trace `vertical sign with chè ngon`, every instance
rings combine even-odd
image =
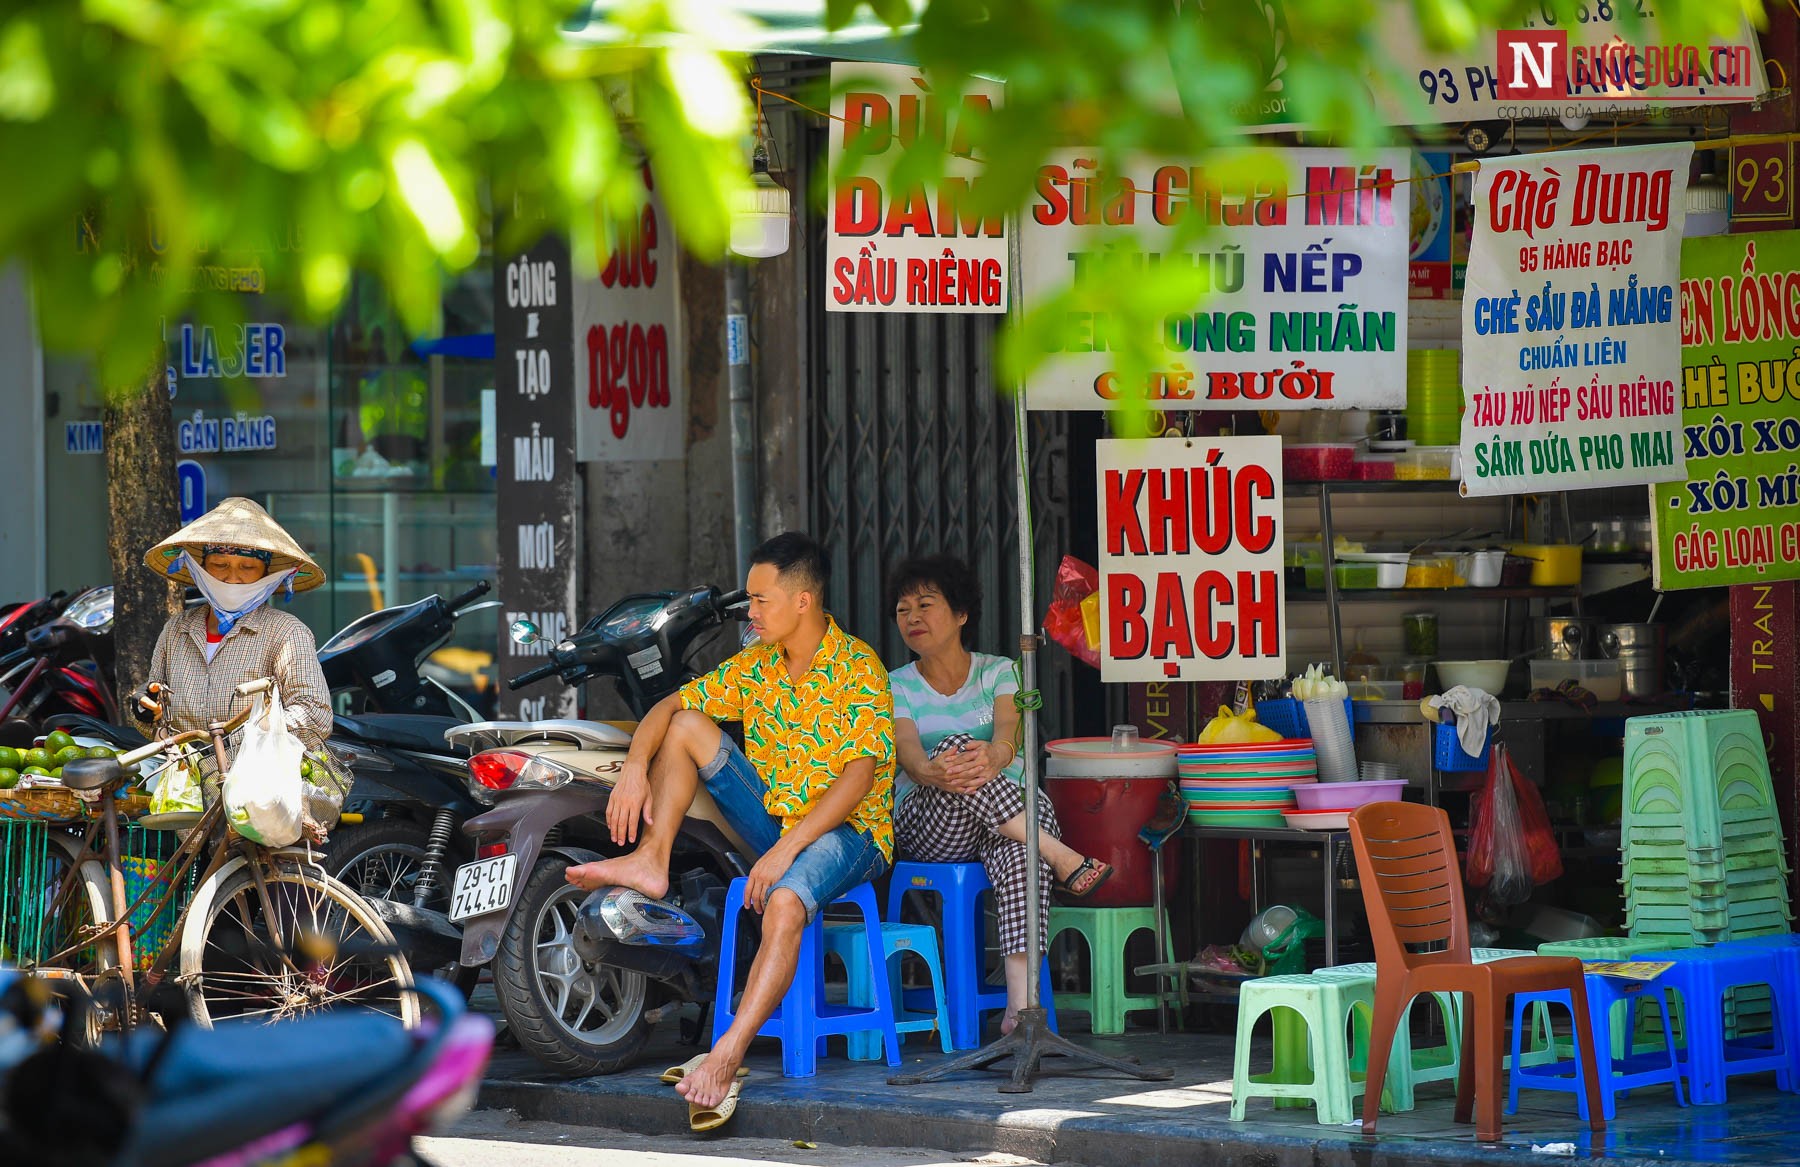
[[[1276,678],[1285,674],[1282,490],[1279,437],[1224,438],[1105,439],[1097,442],[1098,506],[1100,521],[1101,669],[1104,682],[1196,681]]]
[[[522,255],[496,258],[495,350],[497,402],[497,520],[499,543],[499,594],[505,611],[504,627],[523,619],[537,624],[543,636],[536,644],[522,645],[502,636],[499,652],[500,716],[528,719],[574,716],[575,693],[554,679],[518,693],[506,686],[511,679],[542,664],[550,646],[568,637],[575,600],[578,477],[575,454],[575,375],[570,253],[566,241],[547,235]]]

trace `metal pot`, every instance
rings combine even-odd
[[[1599,631],[1599,649],[1606,658],[1620,660],[1624,694],[1629,697],[1653,697],[1665,692],[1665,647],[1666,627],[1660,624],[1642,623],[1604,624]]]
[[[1569,661],[1594,658],[1597,654],[1596,641],[1596,622],[1592,618],[1571,616],[1549,616],[1538,619],[1540,651],[1549,659]]]

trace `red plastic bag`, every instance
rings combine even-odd
[[[1560,852],[1538,789],[1517,773],[1503,744],[1496,744],[1491,751],[1487,780],[1472,805],[1473,820],[1466,859],[1465,875],[1470,886],[1486,889],[1488,901],[1504,907],[1526,902],[1535,885],[1551,882],[1563,873]]]
[[[1084,612],[1084,602],[1092,608],[1098,591],[1098,574],[1095,568],[1072,556],[1065,556],[1059,566],[1053,592],[1053,599],[1044,618],[1043,625],[1047,635],[1077,658],[1094,667],[1099,667],[1099,642],[1096,628],[1090,629],[1090,622]]]

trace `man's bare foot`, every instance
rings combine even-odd
[[[565,873],[566,881],[585,890],[592,890],[609,886],[622,886],[636,890],[654,899],[660,899],[668,893],[669,881],[666,868],[656,865],[634,853],[597,862],[570,866]]]
[[[1018,1025],[1018,1012],[1009,1009],[1003,1016],[1000,1027],[1001,1035],[1008,1036]]]
[[[725,1098],[741,1064],[741,1057],[734,1057],[723,1051],[715,1049],[697,1070],[688,1073],[675,1085],[675,1089],[692,1105],[701,1109],[716,1108]]]

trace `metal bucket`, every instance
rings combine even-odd
[[[1605,658],[1619,660],[1621,667],[1624,694],[1628,697],[1648,698],[1662,694],[1665,690],[1665,649],[1666,627],[1660,624],[1643,623],[1606,624],[1600,627],[1599,648]]]

